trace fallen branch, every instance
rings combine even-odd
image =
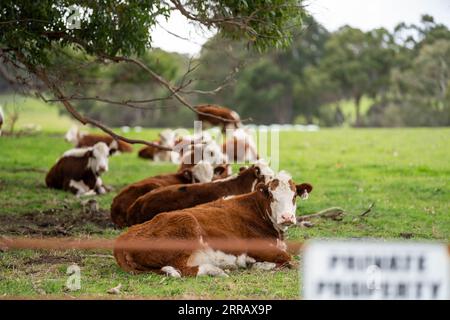
[[[331,219],[335,221],[341,221],[346,213],[342,208],[337,207],[333,207],[331,208],[325,209],[316,213],[308,215],[304,215],[299,217],[297,217],[297,222],[296,224],[300,226],[304,226],[304,221],[315,218],[322,218]]]
[[[372,209],[375,205],[374,201],[373,204],[372,202],[368,209],[361,213],[360,216],[362,216],[362,217],[366,215],[372,211]]]

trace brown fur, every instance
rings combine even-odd
[[[129,185],[120,191],[118,195],[113,200],[110,212],[112,221],[121,228],[127,226],[126,219],[126,212],[136,199],[149,192],[160,187],[178,184],[190,183],[191,179],[185,174],[191,170],[185,169],[176,173],[160,175],[147,178]]]
[[[187,209],[159,214],[153,219],[144,223],[131,227],[117,239],[117,245],[122,241],[143,239],[148,240],[169,239],[196,240],[200,241],[201,237],[206,243],[210,239],[263,239],[271,241],[274,245],[269,247],[263,252],[259,250],[254,252],[244,248],[226,252],[234,255],[246,253],[257,261],[267,261],[282,265],[290,261],[290,255],[276,246],[277,239],[281,239],[282,235],[275,229],[267,214],[270,210],[270,199],[265,196],[263,191],[258,190],[229,200],[219,200]],[[129,272],[144,272],[149,271],[158,272],[163,266],[171,266],[177,269],[185,276],[195,276],[199,270],[197,266],[187,266],[187,262],[193,251],[184,249],[167,252],[156,250],[141,252],[115,248],[114,253],[116,260],[121,268]]]
[[[203,122],[207,122],[214,126],[216,125],[222,127],[222,130],[224,133],[226,128],[237,128],[241,125],[241,121],[239,116],[237,117],[233,114],[232,110],[221,106],[209,104],[201,105],[196,107],[196,110],[200,112],[209,114],[229,120],[233,121],[226,121],[206,115],[198,114],[198,120]]]
[[[153,160],[154,158],[156,153],[159,152],[160,149],[157,148],[153,146],[144,146],[146,147],[141,148],[138,153],[138,157],[146,159],[150,159]],[[155,143],[159,144],[161,142],[159,141],[153,141],[153,143]]]
[[[97,142],[103,142],[107,144],[109,146],[114,140],[111,136],[107,135],[99,134],[86,134],[82,135],[78,142],[76,146],[77,148],[94,146]],[[117,140],[118,144],[118,150],[121,152],[132,152],[133,150],[132,146],[129,144],[120,140]]]
[[[213,182],[188,185],[175,185],[161,188],[138,198],[129,208],[127,212],[127,221],[128,225],[132,225],[144,222],[150,220],[159,213],[183,209],[191,207],[216,200],[222,197],[242,194],[250,192],[255,183],[264,181],[264,176],[261,175],[257,167],[253,166],[247,169],[244,167],[236,178]]]

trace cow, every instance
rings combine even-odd
[[[180,155],[176,152],[167,150],[163,150],[155,146],[147,146],[139,150],[138,155],[139,157],[152,160],[156,162],[167,162],[178,163]],[[175,144],[176,136],[176,132],[170,129],[166,129],[159,133],[159,140],[153,141],[155,144],[170,148],[174,148]]]
[[[267,181],[273,177],[274,173],[265,163],[261,162],[248,168],[242,167],[238,175],[228,178],[211,182],[192,185],[175,185],[164,187],[139,197],[129,208],[127,212],[127,221],[128,225],[132,225],[144,222],[150,220],[159,213],[183,209],[193,207],[197,205],[213,201],[223,197],[248,193],[254,190],[257,183]]]
[[[4,115],[3,110],[1,105],[0,108],[0,137],[2,133],[2,126],[4,122]]]
[[[73,144],[77,148],[90,147],[94,145],[99,142],[104,142],[109,148],[111,155],[119,151],[122,152],[132,152],[133,149],[131,145],[127,143],[120,140],[117,140],[112,137],[108,135],[102,134],[91,134],[80,132],[78,127],[74,126],[68,130],[65,136],[65,140]]]
[[[206,122],[214,126],[222,126],[222,132],[224,132],[229,128],[235,129],[241,127],[242,125],[240,117],[236,112],[228,108],[221,106],[209,104],[199,105],[195,107],[196,111],[202,113],[197,113],[198,119],[199,121]],[[219,116],[221,118],[215,118]]]
[[[210,163],[202,161],[192,167],[183,169],[175,173],[165,174],[147,178],[129,185],[120,191],[115,197],[111,205],[110,215],[113,222],[120,227],[126,227],[126,212],[136,199],[149,192],[160,187],[178,184],[182,184],[204,182],[210,182],[213,177],[213,169]]]
[[[247,268],[249,265],[266,270],[290,264],[291,257],[286,251],[286,246],[282,240],[287,227],[296,223],[296,196],[307,194],[312,191],[312,185],[305,183],[295,186],[290,175],[283,171],[266,183],[259,183],[253,192],[228,198],[221,199],[191,208],[158,214],[152,220],[131,227],[117,238],[114,249],[114,256],[119,266],[124,270],[132,273],[153,272],[173,277],[209,275],[214,276],[227,276],[223,269]],[[150,241],[154,243],[161,243],[168,239],[194,241],[199,248],[183,248],[167,251],[160,249],[147,249],[143,250],[127,248],[124,243]],[[262,251],[254,248],[237,247],[230,250],[217,250],[217,240],[224,242],[237,239],[256,240],[263,240],[270,243]]]
[[[226,140],[222,145],[222,152],[227,155],[229,161],[240,162],[253,162],[259,159],[259,154],[258,156],[256,145],[251,134],[246,130],[248,129],[240,128],[233,131],[231,137]]]
[[[66,151],[53,167],[50,170],[46,176],[46,184],[49,188],[60,189],[74,193],[77,196],[86,196],[106,193],[109,189],[103,183],[100,175],[108,170],[108,165],[109,147],[103,142],[98,142],[93,147],[81,148],[77,148]]]

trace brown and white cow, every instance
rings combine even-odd
[[[197,114],[199,122],[200,121],[209,123],[214,126],[221,126],[224,133],[227,128],[238,128],[242,125],[240,117],[236,112],[228,108],[221,106],[210,104],[206,104],[204,105],[199,105],[195,107],[196,111],[200,112],[205,114]],[[230,121],[221,120],[221,118],[225,119]],[[217,118],[216,117],[221,117]]]
[[[128,225],[132,225],[144,222],[150,220],[159,213],[183,209],[193,207],[197,205],[213,201],[223,197],[237,195],[251,192],[259,182],[266,182],[273,178],[274,172],[264,163],[258,163],[248,168],[242,167],[238,175],[224,179],[211,182],[191,185],[176,185],[164,187],[139,197],[129,208],[127,212],[127,221]]]
[[[151,220],[131,227],[117,239],[114,251],[114,255],[120,267],[126,271],[135,273],[144,272],[154,272],[168,275],[172,277],[210,275],[215,276],[226,276],[224,269],[244,268],[251,264],[255,268],[260,268],[265,270],[288,264],[291,258],[283,244],[283,235],[289,225],[295,224],[296,218],[296,195],[304,195],[312,190],[312,186],[308,184],[295,185],[288,174],[281,171],[275,178],[267,183],[259,183],[254,192],[208,203],[191,208],[159,214]],[[166,239],[183,240],[189,240],[197,242],[200,249],[193,249],[183,248],[167,251],[146,249],[145,251],[134,249],[127,249],[122,244],[128,241],[150,241],[157,243]],[[229,251],[217,250],[212,243],[219,239],[223,241],[238,239],[262,239],[271,242],[264,251],[244,248],[235,248]]]
[[[71,149],[65,152],[55,165],[51,168],[46,177],[46,185],[51,188],[60,189],[72,192],[78,196],[83,196],[99,194],[103,194],[107,192],[107,188],[104,186],[100,175],[108,170],[108,164],[109,148],[104,142],[99,142],[92,147]]]
[[[110,154],[114,154],[118,151],[123,152],[132,152],[133,149],[131,145],[123,141],[117,140],[110,136],[105,134],[91,134],[80,132],[78,127],[74,126],[69,129],[65,136],[66,141],[71,143],[77,148],[90,147],[94,145],[99,142],[104,142],[108,146],[110,150]]]
[[[229,161],[240,162],[251,162],[255,161],[259,159],[259,154],[258,156],[256,145],[251,134],[244,128],[240,128],[232,131],[232,135],[222,144],[222,152],[227,155]]]
[[[165,150],[160,149],[154,146],[146,146],[139,150],[138,155],[141,158],[148,159],[152,160],[156,162],[166,162],[179,163],[179,155],[177,152]],[[176,139],[176,132],[170,129],[166,129],[159,133],[159,140],[152,141],[157,144],[165,147],[174,148]]]
[[[113,200],[110,212],[112,221],[117,225],[121,227],[127,226],[126,219],[126,214],[128,209],[136,199],[150,191],[165,186],[180,184],[210,182],[213,177],[213,168],[210,163],[202,161],[192,167],[181,170],[176,173],[166,174],[156,176],[147,178],[129,185],[120,191]]]

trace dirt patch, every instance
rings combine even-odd
[[[107,229],[114,229],[115,227],[111,221],[109,211],[101,209],[95,212],[85,212],[81,209],[77,210],[62,208],[60,209],[50,209],[43,211],[39,211],[18,215],[0,215],[0,234],[7,235],[30,235],[34,236],[38,235],[47,236],[72,236],[80,233],[87,234],[98,234],[102,233]]]

